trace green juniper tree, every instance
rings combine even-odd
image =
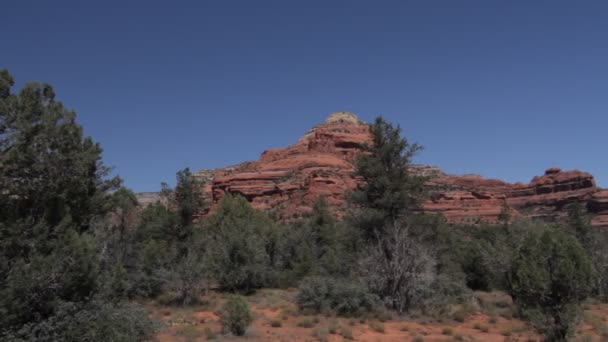
[[[523,316],[533,322],[541,332],[545,334],[547,341],[566,341],[572,332],[580,313],[580,303],[590,295],[593,287],[595,276],[591,262],[583,249],[575,239],[557,229],[546,229],[542,231],[529,234],[512,265],[510,277],[511,281],[510,293],[521,309]]]
[[[133,243],[134,255],[129,264],[133,287],[133,294],[154,297],[164,293],[163,301],[185,305],[196,302],[204,285],[205,267],[205,248],[200,227],[196,220],[204,207],[202,183],[186,168],[176,173],[176,185],[173,189],[162,183],[162,194],[165,200],[165,204],[158,202],[149,206],[142,211],[140,223],[135,232]]]
[[[111,192],[121,184],[118,178],[108,179],[109,169],[101,163],[101,147],[83,134],[82,127],[76,123],[76,114],[55,99],[55,93],[51,85],[40,83],[28,83],[17,93],[12,92],[14,81],[8,71],[1,70],[0,78],[0,339],[11,341],[76,341],[95,340],[94,336],[116,341],[135,341],[149,338],[151,331],[146,316],[121,302],[111,301],[103,291],[99,249],[94,236],[95,225],[108,213]],[[86,325],[78,322],[86,317]]]
[[[276,224],[264,213],[253,209],[244,197],[239,196],[225,195],[214,212],[205,222],[205,238],[208,248],[210,269],[215,279],[223,289],[230,291],[238,291],[247,293],[263,286],[271,284],[273,280],[273,271],[278,253],[278,240],[279,234]]]
[[[423,148],[416,143],[412,144],[405,138],[401,136],[401,129],[385,121],[382,117],[378,117],[370,127],[370,132],[372,136],[372,143],[365,146],[362,154],[357,158],[355,175],[363,180],[357,189],[350,194],[350,200],[353,205],[360,208],[362,213],[355,218],[357,225],[361,227],[364,239],[368,240],[378,239],[382,234],[383,227],[392,224],[418,208],[425,195],[424,182],[426,178],[411,174],[410,167],[413,156]]]
[[[596,283],[594,290],[594,294],[600,299],[604,301],[608,301],[608,238],[604,230],[592,226],[590,217],[584,207],[579,203],[573,203],[567,207],[568,211],[567,227],[570,233],[576,237],[588,255],[597,274]]]
[[[378,295],[388,307],[403,312],[420,305],[431,296],[431,292],[439,278],[437,271],[442,265],[438,265],[435,256],[435,251],[440,244],[439,226],[418,212],[426,194],[424,183],[426,178],[411,173],[412,157],[423,148],[401,136],[401,129],[385,121],[382,117],[378,117],[370,127],[372,143],[364,147],[363,153],[357,158],[355,175],[361,178],[362,182],[349,196],[350,201],[356,209],[349,219],[356,228],[362,241],[359,249],[363,251],[360,256],[361,273],[371,290]]]
[[[346,252],[344,243],[346,239],[344,225],[333,216],[324,197],[319,196],[313,205],[312,211],[306,215],[304,220],[288,224],[281,234],[279,241],[280,265],[282,282],[286,285],[292,284],[306,276],[314,275],[321,276],[347,276],[355,262],[351,254]]]

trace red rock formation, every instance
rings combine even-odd
[[[199,177],[208,181],[205,190],[209,201],[215,203],[227,193],[235,193],[246,197],[255,208],[273,211],[279,219],[291,220],[310,210],[313,202],[322,194],[338,213],[346,209],[345,193],[356,186],[357,182],[353,176],[353,162],[364,144],[371,142],[368,126],[351,113],[339,112],[330,115],[326,121],[314,127],[293,145],[286,148],[271,149],[263,152],[259,160],[217,170],[203,170],[196,172]],[[589,201],[589,210],[597,215],[593,225],[608,225],[608,191],[599,192],[591,175],[580,171],[563,171],[558,168],[548,168],[543,176],[534,177],[529,184],[513,184],[494,179],[487,179],[473,175],[454,176],[445,174],[439,169],[424,165],[413,165],[412,171],[422,175],[434,177],[427,183],[432,194],[430,200],[423,205],[424,211],[442,214],[450,222],[496,222],[501,210],[506,207],[510,208],[512,216],[557,217],[565,215],[564,206],[570,203]]]
[[[596,214],[592,221],[592,225],[597,226],[608,226],[608,190],[604,190],[594,194],[588,202],[587,207],[590,212]]]
[[[484,221],[492,223],[497,220],[502,208],[507,207],[511,209],[513,215],[524,215],[530,217],[559,217],[565,214],[564,208],[567,204],[575,202],[584,202],[592,198],[592,195],[598,191],[593,176],[587,173],[576,170],[572,171],[562,171],[558,168],[550,168],[545,171],[545,175],[533,178],[529,184],[512,184],[493,179],[487,179],[477,176],[450,176],[438,178],[431,181],[430,185],[434,192],[432,199],[423,206],[425,210],[442,213],[449,222],[471,222]]]
[[[346,190],[354,188],[356,182],[352,175],[354,158],[361,151],[362,145],[371,141],[368,125],[362,122],[353,113],[339,112],[330,115],[326,121],[318,125],[308,132],[291,147],[266,150],[258,161],[241,164],[235,167],[217,170],[207,190],[211,190],[211,199],[215,204],[225,193],[237,193],[247,198],[255,208],[275,211],[279,218],[290,219],[310,210],[313,202],[318,196],[323,195],[331,206],[339,210],[345,207],[344,194]]]

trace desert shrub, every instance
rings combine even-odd
[[[449,327],[446,327],[442,329],[442,334],[450,336],[454,334],[454,333],[453,329]]]
[[[387,307],[394,309],[401,313],[421,304],[431,296],[430,286],[435,283],[437,274],[435,269],[436,263],[434,258],[425,246],[418,240],[410,235],[410,227],[406,224],[395,223],[385,228],[385,234],[369,250],[366,257],[361,261],[363,276],[371,291],[379,296]]]
[[[318,341],[323,342],[327,342],[329,339],[329,331],[324,327],[317,327],[312,330],[312,336],[316,338]]]
[[[489,291],[492,285],[492,273],[484,261],[482,249],[479,245],[480,242],[476,240],[468,241],[461,244],[461,257],[462,269],[465,274],[466,285],[473,290]]]
[[[346,234],[344,225],[333,217],[323,197],[319,197],[314,203],[312,212],[306,214],[304,220],[290,224],[283,230],[279,243],[280,258],[279,262],[281,282],[281,286],[291,286],[307,276],[347,276],[355,263],[353,257],[345,248],[344,241]]]
[[[594,228],[591,224],[591,221],[587,211],[578,203],[573,203],[567,207],[568,211],[568,218],[566,224],[566,228],[568,232],[575,236],[589,257],[596,274],[595,282],[592,294],[604,302],[608,302],[608,237],[604,230]],[[594,211],[598,210],[591,202],[588,209]]]
[[[278,231],[276,226],[267,215],[252,208],[245,198],[231,195],[223,197],[216,211],[210,216],[205,224],[207,231],[208,260],[211,273],[222,289],[230,291],[238,291],[247,293],[263,286],[272,284],[273,265],[278,257],[277,248]]]
[[[220,317],[222,326],[225,332],[230,332],[236,336],[240,336],[244,335],[253,318],[246,301],[240,296],[235,295],[230,297],[223,306],[222,308]]]
[[[527,220],[519,220],[499,227],[486,225],[476,226],[459,226],[454,229],[460,237],[456,247],[457,252],[454,256],[458,261],[465,276],[465,281],[468,287],[475,290],[487,290],[496,289],[508,291],[511,285],[509,274],[513,262],[526,237],[533,231],[540,229],[545,225]]]
[[[578,242],[572,237],[556,229],[546,229],[528,236],[521,249],[518,256],[514,261],[510,275],[511,279],[511,295],[519,306],[523,317],[529,320],[551,341],[565,341],[570,335],[580,315],[580,303],[591,294],[594,282],[594,272],[589,258]]]
[[[372,321],[368,324],[370,328],[371,329],[376,332],[380,333],[384,333],[385,331],[385,327],[383,323],[379,321]]]
[[[374,312],[379,306],[379,301],[377,297],[369,292],[366,288],[362,286],[344,279],[335,279],[327,277],[312,277],[304,279],[299,287],[300,291],[297,297],[297,302],[301,310],[316,312],[318,313],[323,312],[333,311],[340,315],[356,315],[368,312]]]
[[[168,293],[175,294],[174,303],[182,305],[187,305],[193,303],[197,303],[204,286],[203,282],[203,278],[205,274],[205,262],[202,251],[196,248],[198,245],[190,243],[186,249],[185,254],[177,259],[172,269],[168,272],[169,278],[166,282],[165,288]]]
[[[298,327],[308,328],[312,328],[316,323],[314,319],[310,317],[306,317],[297,323]]]
[[[205,327],[203,333],[204,333],[207,340],[212,340],[216,338],[217,337],[217,333],[212,330],[211,328],[207,327]]]
[[[354,338],[352,331],[352,330],[350,327],[343,325],[341,327],[340,325],[339,333],[344,339],[349,340],[353,340]]]
[[[122,342],[137,341],[146,341],[153,337],[158,327],[148,319],[148,313],[139,306],[119,304],[115,305],[96,300],[81,306],[74,303],[60,303],[54,316],[46,320],[37,323],[24,325],[16,332],[3,336],[1,340],[14,342],[37,341],[41,342],[62,341],[72,342],[85,341],[98,341],[102,340]]]
[[[273,327],[281,327],[282,325],[282,323],[280,319],[279,318],[275,318],[270,321],[270,326]]]

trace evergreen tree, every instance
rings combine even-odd
[[[603,230],[592,226],[590,217],[583,206],[577,202],[568,206],[568,212],[567,227],[570,233],[576,237],[589,257],[597,274],[596,283],[594,290],[594,294],[604,301],[608,301],[608,238]]]
[[[136,313],[113,303],[106,303],[102,293],[98,248],[93,231],[96,223],[108,213],[111,190],[116,189],[120,183],[119,178],[107,179],[109,169],[101,163],[101,147],[90,138],[83,136],[82,127],[76,123],[76,114],[64,107],[62,103],[56,100],[53,88],[49,84],[28,83],[17,93],[11,92],[14,81],[8,71],[2,69],[0,76],[0,279],[0,339],[43,341],[49,340],[82,341],[88,335],[101,331],[104,324],[113,324],[102,317],[121,317],[118,334],[125,333],[130,340],[143,340],[149,336],[150,330],[141,331],[134,328]],[[61,328],[78,316],[89,316],[89,325],[74,325],[71,330]]]
[[[141,215],[141,223],[135,233],[134,246],[134,258],[129,265],[133,294],[152,297],[163,294],[163,300],[186,305],[197,301],[203,286],[203,280],[206,273],[205,248],[200,227],[196,223],[197,216],[202,212],[204,204],[202,190],[203,184],[186,168],[176,173],[177,182],[174,189],[169,188],[166,184],[162,184],[162,193],[166,201],[167,206],[159,202],[151,205],[144,209]]]
[[[272,282],[273,268],[275,260],[278,235],[277,227],[267,215],[252,208],[244,197],[238,196],[226,195],[220,202],[217,208],[205,223],[206,244],[208,248],[210,268],[221,288],[232,291],[250,292]]]
[[[292,223],[283,230],[280,239],[280,262],[283,282],[290,285],[306,276],[312,275],[321,276],[347,276],[355,261],[352,256],[347,254],[344,247],[345,234],[344,227],[331,213],[324,197],[318,197],[314,204],[312,212],[307,215],[305,220]]]
[[[511,295],[519,305],[525,317],[531,320],[546,337],[550,341],[566,341],[572,330],[580,312],[580,303],[590,295],[594,280],[594,274],[592,266],[584,250],[576,240],[560,231],[555,229],[548,229],[543,232],[529,235],[513,263],[511,271]]]
[[[180,218],[180,227],[187,227],[192,225],[195,219],[200,213],[203,208],[204,204],[202,188],[203,188],[203,183],[193,175],[189,168],[186,168],[176,173],[176,180],[177,180],[175,189],[171,189],[165,184],[162,185],[164,195],[169,198],[171,205],[175,208],[179,218]]]
[[[358,188],[350,194],[350,200],[355,206],[363,209],[363,213],[355,218],[356,224],[362,228],[364,239],[377,239],[382,233],[382,227],[395,222],[418,208],[425,195],[424,183],[425,178],[414,175],[409,170],[414,155],[422,149],[421,145],[411,143],[405,138],[401,137],[401,129],[385,121],[382,117],[378,117],[370,127],[370,132],[372,136],[372,144],[365,146],[363,152],[356,161],[356,168],[355,175],[361,177],[362,181]]]

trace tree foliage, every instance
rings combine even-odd
[[[347,276],[354,261],[352,257],[345,249],[344,243],[346,233],[343,224],[332,215],[324,198],[320,196],[314,203],[312,211],[303,221],[291,223],[282,230],[279,241],[279,265],[283,284],[289,285],[307,276],[313,275],[324,276]]]
[[[512,265],[511,274],[512,281],[511,294],[514,299],[520,306],[525,316],[532,320],[550,341],[566,341],[573,328],[580,310],[579,304],[590,295],[594,281],[594,274],[592,266],[585,252],[576,240],[557,229],[547,229],[542,232],[531,234],[527,238]]]
[[[238,196],[226,195],[220,202],[214,213],[207,219],[205,226],[210,269],[222,289],[233,291],[250,292],[272,282],[273,275],[272,266],[276,264],[278,253],[278,230],[276,226],[268,216],[252,208],[244,197]]]
[[[55,92],[50,85],[42,83],[27,83],[17,94],[11,91],[15,81],[4,69],[0,74],[0,277],[0,337],[18,340],[56,340],[75,341],[98,328],[74,325],[70,331],[59,328],[101,300],[109,320],[122,309],[119,303],[108,301],[103,290],[103,270],[100,266],[99,247],[95,238],[96,226],[111,208],[111,193],[121,183],[118,178],[108,179],[109,170],[101,161],[101,147],[90,138],[83,136],[82,127],[76,123],[76,114],[55,99]],[[120,334],[128,334],[130,340],[141,340],[149,337],[150,330],[128,333],[134,326],[125,321],[116,326]],[[140,315],[134,311],[127,315]]]
[[[416,143],[412,144],[405,138],[401,136],[401,129],[385,121],[382,117],[378,117],[370,127],[370,132],[372,136],[372,144],[364,146],[364,152],[357,158],[355,175],[363,180],[359,186],[350,196],[351,203],[360,208],[364,208],[364,215],[360,216],[360,222],[366,239],[374,238],[376,234],[381,234],[382,226],[394,222],[418,207],[425,195],[425,190],[423,185],[425,178],[413,175],[409,169],[414,155],[423,148]]]
[[[237,336],[242,336],[245,334],[248,327],[253,319],[253,317],[245,300],[241,296],[233,295],[226,302],[222,308],[220,318],[224,331],[229,332]]]
[[[385,233],[379,241],[370,246],[367,256],[361,261],[363,274],[371,290],[382,298],[386,306],[402,313],[423,303],[431,294],[430,290],[437,277],[435,258],[422,242],[411,235],[410,227],[406,224],[396,223],[385,228]]]

